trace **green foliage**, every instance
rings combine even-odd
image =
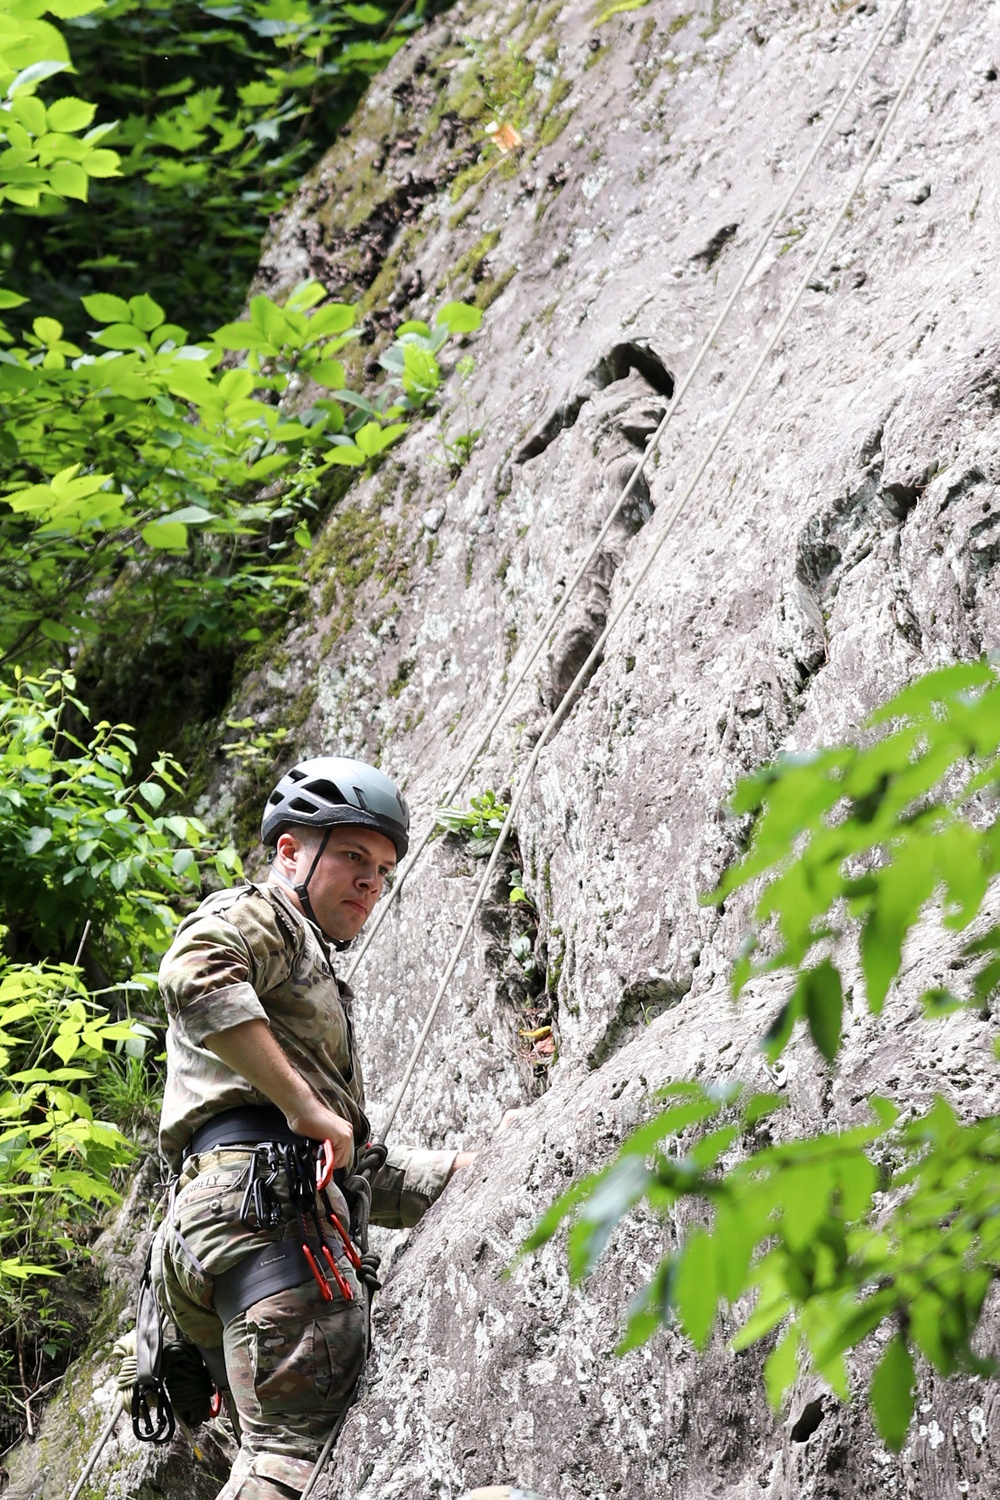
[[[436,816],[438,826],[463,839],[470,852],[477,857],[487,856],[491,853],[509,811],[509,805],[497,800],[493,791],[487,788],[480,796],[471,795],[468,810],[457,807],[446,807],[438,810]]]
[[[79,0],[51,5],[64,30],[36,18],[41,7],[29,0],[14,0],[4,8],[10,68],[31,64],[37,70],[18,86],[17,100],[43,89],[56,113],[44,123],[33,108],[24,124],[14,112],[10,149],[31,150],[37,140],[55,175],[40,203],[18,196],[29,213],[4,220],[0,251],[6,264],[17,266],[17,288],[66,326],[74,343],[85,335],[78,299],[95,290],[127,295],[138,283],[199,338],[240,308],[270,218],[346,121],[369,81],[436,7],[422,0],[400,12],[395,5],[290,3],[286,0],[249,0],[203,5],[191,0]],[[58,101],[49,77],[71,65],[81,100]],[[14,192],[31,195],[41,189],[34,162],[17,162]],[[30,215],[42,209],[48,216],[47,234],[40,238]]]
[[[691,1226],[632,1308],[622,1350],[641,1344],[666,1320],[676,1320],[698,1347],[705,1347],[723,1307],[742,1316],[734,1346],[770,1345],[764,1373],[768,1397],[776,1407],[800,1373],[813,1368],[845,1400],[852,1394],[846,1356],[882,1331],[888,1334],[867,1390],[877,1428],[888,1447],[901,1448],[912,1417],[916,1354],[943,1375],[995,1370],[974,1348],[984,1302],[1000,1270],[1000,1117],[964,1123],[943,1098],[904,1126],[890,1100],[872,1098],[873,1123],[799,1140],[759,1144],[761,1121],[784,1101],[684,1082],[664,1091],[670,1105],[626,1140],[609,1167],[573,1185],[544,1216],[525,1247],[538,1248],[569,1220],[568,1257],[574,1278],[589,1274],[624,1215],[640,1201],[673,1222],[682,1203]],[[870,719],[861,744],[783,759],[740,784],[733,810],[757,818],[748,854],[721,882],[715,901],[765,875],[755,910],[757,926],[733,975],[737,995],[752,976],[788,968],[794,980],[790,996],[761,1045],[776,1058],[801,1018],[827,1063],[840,1049],[845,988],[838,961],[856,945],[871,1010],[878,1012],[899,971],[904,941],[935,902],[947,926],[962,931],[977,917],[1000,860],[993,796],[1000,777],[1000,685],[989,663],[975,663],[921,677]],[[936,986],[923,996],[926,1015],[937,1016],[964,1003],[985,1004],[1000,982],[1000,928],[992,926],[963,948],[972,969],[967,998]]]
[[[946,668],[918,680],[872,717],[864,743],[784,758],[744,781],[733,799],[734,812],[757,818],[751,848],[744,862],[727,874],[712,899],[720,900],[764,874],[768,880],[755,908],[756,928],[746,944],[733,980],[736,994],[753,976],[788,967],[798,974],[797,984],[770,1033],[767,1046],[773,1055],[784,1045],[796,1020],[805,1019],[819,1051],[831,1062],[840,1042],[844,987],[829,954],[832,945],[856,945],[870,1009],[878,1014],[899,968],[903,944],[930,901],[940,902],[946,927],[964,930],[979,912],[987,887],[1000,869],[1000,826],[992,816],[982,816],[982,795],[1000,780],[1000,686],[988,662]],[[971,991],[984,1002],[1000,980],[1000,929],[994,927],[965,949],[966,958],[980,961]],[[937,1013],[959,999],[937,988],[924,994],[925,1007]],[[766,932],[773,951],[755,961]]]
[[[165,948],[176,920],[174,906],[198,893],[199,866],[225,882],[240,870],[235,850],[215,846],[203,824],[195,818],[163,811],[169,793],[180,791],[181,768],[167,755],[157,759],[148,777],[136,785],[130,780],[134,745],[125,727],[99,723],[86,740],[71,732],[68,722],[74,712],[85,724],[88,711],[74,695],[75,680],[70,673],[50,673],[35,679],[15,670],[13,683],[0,682],[0,907],[5,925],[4,948],[15,957],[73,956],[88,923],[88,952],[111,975],[124,975]]]
[[[205,872],[224,882],[241,871],[234,849],[216,845],[199,819],[167,811],[168,797],[179,792],[182,772],[172,757],[160,756],[144,779],[132,780],[133,741],[126,726],[89,725],[70,672],[28,677],[17,667],[10,682],[0,679],[0,1171],[0,1395],[10,1365],[23,1373],[65,1354],[68,1330],[42,1281],[77,1261],[98,1212],[119,1200],[117,1178],[135,1152],[121,1127],[149,1121],[155,1109],[155,1078],[147,1066],[147,1048],[155,1033],[129,1016],[131,996],[145,995],[154,982],[148,970],[173,933],[179,909],[196,901]]]
[[[508,874],[509,894],[508,898],[509,904],[521,906],[537,921],[537,909],[534,902],[527,892],[524,884],[525,878],[523,870],[517,867],[512,867]]]
[[[429,403],[443,377],[436,356],[454,328],[460,337],[477,311],[450,303],[426,340],[408,329],[382,357],[402,370],[413,349],[434,343],[434,370],[424,369],[419,393],[403,372],[370,399],[343,388],[346,370],[337,356],[357,334],[354,307],[328,302],[322,286],[304,282],[280,307],[264,295],[253,298],[247,319],[222,325],[205,344],[193,345],[147,293],[125,300],[106,293],[84,299],[95,324],[87,352],[65,340],[55,319],[37,318],[23,345],[0,350],[0,657],[46,661],[54,643],[70,647],[108,633],[134,636],[136,618],[181,637],[211,645],[256,640],[302,582],[301,552],[311,545],[307,516],[316,512],[315,493],[336,465],[365,468],[408,430],[403,416]],[[314,399],[286,410],[304,380]]]
[[[0,204],[37,211],[62,208],[67,200],[87,201],[92,180],[119,176],[120,159],[117,153],[99,144],[114,127],[110,124],[92,126],[97,108],[72,94],[56,97],[46,106],[36,94],[40,84],[72,68],[65,40],[56,28],[39,17],[40,6],[30,0],[7,0],[0,26],[0,137]],[[81,0],[70,7],[81,14],[97,8],[102,0]],[[59,14],[68,8],[57,3],[50,8]]]
[[[129,1021],[115,1021],[88,992],[79,968],[66,964],[16,964],[0,959],[0,1189],[0,1396],[9,1396],[20,1385],[29,1396],[45,1367],[57,1369],[69,1346],[71,1326],[60,1314],[47,1281],[79,1261],[83,1240],[100,1212],[120,1200],[115,1178],[133,1159],[134,1147],[111,1118],[94,1109],[89,1093],[116,1046],[132,1033]],[[8,1441],[16,1439],[20,1424],[4,1413],[0,1404],[0,1421]]]
[[[445,427],[446,416],[442,414],[439,438],[447,463],[450,475],[453,479],[457,478],[469,461],[476,444],[483,431],[482,427],[474,427],[470,403],[469,380],[474,370],[474,362],[471,356],[465,356],[456,363],[455,371],[460,383],[460,403],[465,426],[461,432],[451,434]]]
[[[287,726],[282,725],[273,730],[259,730],[255,733],[224,743],[222,749],[227,758],[243,767],[252,769],[256,775],[259,768],[269,772],[279,751],[289,737],[290,731]],[[226,728],[249,731],[256,729],[255,721],[251,716],[242,720],[226,719]]]

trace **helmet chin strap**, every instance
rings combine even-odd
[[[337,951],[343,951],[349,946],[351,939],[335,939],[324,931],[315,914],[308,893],[308,887],[331,836],[333,826],[328,826],[325,830],[314,858],[304,881],[295,883],[280,871],[274,870],[280,881],[290,887],[297,896],[305,916],[312,924]]]

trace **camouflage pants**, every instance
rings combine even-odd
[[[275,1183],[284,1211],[283,1224],[274,1231],[250,1231],[239,1218],[249,1152],[233,1147],[193,1156],[186,1163],[173,1203],[155,1238],[152,1270],[160,1305],[189,1339],[205,1348],[223,1346],[227,1375],[242,1427],[241,1448],[231,1475],[217,1500],[291,1500],[303,1490],[333,1423],[348,1402],[366,1357],[367,1310],[365,1293],[345,1258],[337,1263],[355,1295],[350,1303],[335,1289],[333,1301],[325,1301],[315,1280],[261,1299],[223,1327],[212,1306],[213,1279],[252,1252],[279,1239],[298,1235],[284,1183]],[[331,1184],[334,1211],[347,1223],[347,1205]]]

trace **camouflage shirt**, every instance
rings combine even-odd
[[[180,926],[160,968],[159,981],[170,1023],[167,1036],[167,1080],[160,1125],[160,1148],[172,1170],[178,1170],[184,1148],[197,1128],[225,1110],[271,1102],[204,1045],[206,1038],[252,1019],[263,1019],[291,1063],[326,1104],[351,1123],[358,1146],[369,1138],[362,1073],[354,1038],[351,1014],[352,991],[335,978],[327,945],[278,886],[243,885],[211,895]],[[442,1190],[454,1164],[454,1153],[394,1148],[374,1183],[372,1219],[393,1228],[412,1225]]]

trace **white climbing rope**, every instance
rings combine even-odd
[[[379,1137],[384,1142],[393,1123],[460,956],[492,880],[508,836],[545,745],[563,721],[578,692],[602,656],[606,642],[630,606],[680,516],[730,428],[760,372],[782,336],[880,150],[884,140],[956,0],[946,0],[895,99],[827,233],[799,283],[785,311],[680,498],[670,507],[654,546],[540,736],[513,793],[509,809],[476,892],[462,931],[455,944]],[[682,393],[691,382],[687,380],[673,399],[672,404],[631,477],[616,511],[621,507],[659,439]],[[321,1453],[304,1491],[310,1495],[332,1449],[336,1428]],[[697,367],[722,321],[720,317],[698,355]],[[511,692],[491,723],[492,733],[511,697]],[[427,834],[406,867],[408,871],[431,835]],[[880,40],[901,8],[899,4],[880,34]],[[573,578],[574,587],[582,576],[586,563]],[[725,317],[735,300],[735,293],[726,305]],[[530,660],[542,649],[542,638]],[[861,71],[850,84],[853,91]],[[746,284],[746,272],[737,289]]]
[[[606,642],[630,606],[696,488],[808,288],[879,151],[938,34],[956,0],[946,0],[909,71],[825,237],[812,258],[787,307],[684,490],[669,509],[653,548],[539,737],[512,796],[512,801],[475,895],[462,931],[455,943],[425,1021],[381,1131],[380,1140],[384,1141],[393,1123],[460,956],[492,880],[502,852],[542,752],[602,656]]]
[[[908,0],[897,0],[857,68],[813,148],[759,238],[752,255],[675,391],[661,420],[632,471],[620,495],[556,605],[548,615],[501,702],[448,790],[441,797],[437,806],[449,805],[461,790],[548,641],[567,606],[603,546],[606,537],[628,501],[718,335],[804,181],[829,140],[838,121],[865,74],[893,24],[898,20]],[[346,970],[345,981],[349,982],[369,949],[401,888],[438,828],[433,816],[401,867],[396,882],[380,904]]]
[[[78,1500],[84,1486],[93,1471],[100,1456],[111,1437],[122,1414],[122,1410],[116,1398],[113,1414],[108,1418],[105,1426],[94,1445],[92,1449],[86,1465],[77,1483],[69,1496],[69,1500]]]

